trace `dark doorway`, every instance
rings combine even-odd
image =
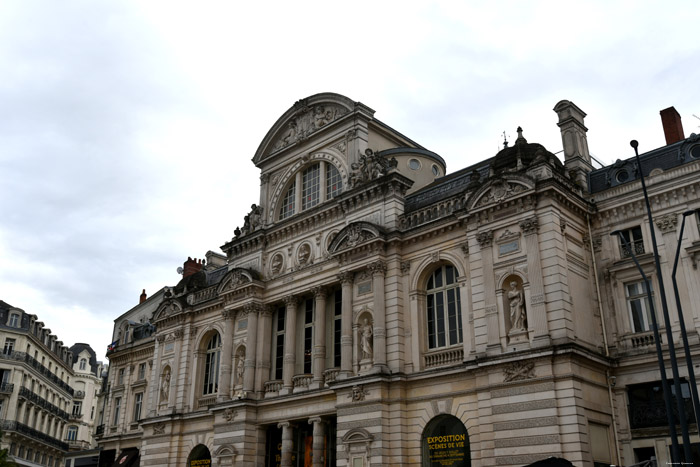
[[[470,467],[471,463],[468,434],[465,426],[459,419],[451,415],[439,415],[431,420],[425,428],[421,439],[422,455],[422,467]]]

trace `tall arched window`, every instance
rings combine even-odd
[[[218,391],[219,365],[220,360],[221,342],[219,334],[217,333],[211,337],[207,345],[204,372],[204,376],[203,395],[214,394]]]
[[[427,304],[426,308],[427,314],[426,320],[428,331],[428,348],[432,349],[456,345],[462,342],[462,323],[460,297],[460,291],[456,280],[458,271],[451,265],[445,265],[438,268],[432,273],[427,282],[426,293]]]
[[[296,213],[309,209],[342,193],[342,177],[338,169],[329,162],[322,161],[313,164],[296,173],[283,195],[279,212],[279,220],[285,219]]]

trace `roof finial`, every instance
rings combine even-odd
[[[527,140],[523,137],[522,133],[523,131],[521,127],[519,125],[517,129],[518,137],[516,140],[516,144],[527,144]]]
[[[504,140],[503,145],[503,147],[506,148],[508,147],[508,142],[506,138],[508,137],[506,137],[506,133],[504,130],[503,135]]]

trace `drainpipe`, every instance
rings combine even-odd
[[[606,357],[610,356],[605,323],[603,313],[601,296],[599,282],[597,272],[597,267],[593,244],[590,215],[588,213],[586,216],[589,239],[589,245],[592,258],[594,273],[594,280],[596,288],[596,293],[602,329],[605,355]],[[606,381],[611,409],[616,458],[617,458],[617,465],[621,465],[620,450],[617,429],[617,423],[615,413],[614,399],[612,391],[613,381],[609,369],[606,372]]]

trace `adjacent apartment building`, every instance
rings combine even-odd
[[[18,465],[31,466],[64,467],[66,460],[76,456],[85,457],[85,451],[93,448],[92,457],[97,458],[96,443],[94,439],[94,416],[97,405],[95,393],[98,376],[108,368],[96,359],[95,352],[86,344],[77,344],[70,348],[64,345],[37,316],[0,301],[0,344],[2,348],[0,356],[0,428],[3,432],[0,448],[9,450],[9,458]],[[75,464],[70,460],[68,467],[75,465],[96,465],[96,461],[83,461]]]
[[[656,456],[661,463],[669,460],[667,425],[659,405],[659,374],[650,327],[651,307],[629,253],[610,232],[622,229],[657,291],[658,283],[650,252],[650,229],[656,229],[664,272],[673,261],[681,212],[700,209],[700,140],[695,134],[685,139],[676,109],[662,111],[668,145],[643,154],[641,170],[648,179],[655,225],[646,222],[637,165],[628,156],[609,167],[593,168],[587,142],[583,110],[565,99],[554,106],[564,150],[561,159],[540,144],[529,143],[520,127],[516,140],[480,163],[449,173],[444,159],[376,119],[371,108],[337,94],[323,93],[296,102],[270,129],[252,159],[260,171],[260,192],[233,237],[203,259],[187,259],[179,283],[162,289],[116,319],[102,426],[98,426],[102,465],[339,466],[360,467],[382,465],[519,466],[552,456],[565,458],[577,465],[628,465]],[[700,353],[699,229],[696,214],[685,228],[680,257],[680,293],[693,354]],[[671,329],[678,340],[678,314],[671,303]],[[692,442],[699,442],[694,418]]]

